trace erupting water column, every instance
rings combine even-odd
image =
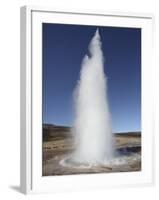
[[[113,157],[113,135],[111,129],[111,122],[108,103],[107,90],[107,82],[106,77],[104,73],[104,60],[101,41],[98,29],[97,29],[89,45],[89,55],[85,56],[82,63],[80,75],[80,79],[77,85],[75,92],[75,100],[76,118],[74,124],[74,129],[76,144],[76,149],[73,155],[72,160],[77,163],[84,164],[91,164],[108,163]]]

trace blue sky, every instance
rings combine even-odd
[[[85,54],[87,53],[88,45],[97,27],[95,26],[74,25],[54,24],[48,24],[44,23],[42,31],[43,31],[43,89],[43,123],[50,123],[60,125],[66,125],[71,126],[73,121],[73,117],[72,94],[78,80],[82,60]],[[141,130],[141,29],[133,28],[105,27],[98,27],[102,42],[102,47],[105,59],[104,69],[108,79],[108,94],[110,110],[112,118],[112,126],[113,132],[120,132]]]

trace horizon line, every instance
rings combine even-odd
[[[62,125],[51,123],[42,123],[42,125],[46,125],[59,126],[63,127],[72,128],[73,126],[66,125]],[[121,131],[123,130],[119,131],[113,131],[113,133],[118,133],[131,132],[142,132],[142,130],[127,130]]]

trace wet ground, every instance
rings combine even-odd
[[[117,156],[108,164],[103,163],[96,165],[85,165],[79,164],[79,165],[69,162],[74,149],[73,142],[73,138],[69,132],[69,129],[62,129],[61,127],[57,128],[53,128],[47,132],[45,131],[45,137],[43,137],[43,176],[58,175],[77,174],[100,173],[122,172],[141,171],[141,133],[131,133],[115,134],[116,147]]]

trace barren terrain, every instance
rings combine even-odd
[[[43,157],[43,170],[42,172],[43,176],[58,175],[76,174],[97,173],[123,172],[134,171],[141,171],[141,133],[139,132],[117,133],[113,135],[115,135],[115,146],[116,150],[119,154],[112,164],[106,165],[103,164],[94,166],[84,167],[67,165],[67,160],[73,151],[74,147],[73,142],[74,140],[69,127],[58,126],[45,124],[43,126],[43,147],[42,151]]]

